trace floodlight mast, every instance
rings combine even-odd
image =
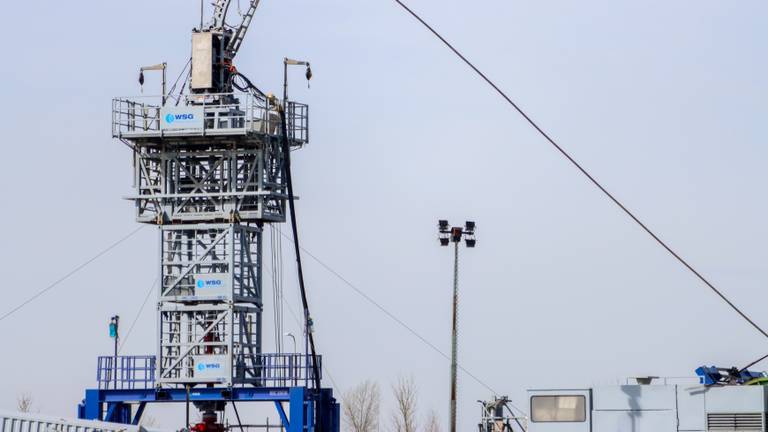
[[[476,225],[474,221],[466,221],[464,227],[450,227],[448,220],[438,220],[439,241],[441,246],[447,246],[452,242],[454,246],[453,298],[452,307],[452,339],[450,385],[450,432],[456,432],[457,406],[457,366],[458,338],[458,278],[459,246],[463,238],[468,248],[474,248],[476,245],[475,233]]]

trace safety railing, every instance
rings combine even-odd
[[[258,361],[261,381],[263,386],[270,387],[291,387],[300,386],[313,387],[315,374],[311,355],[297,353],[295,354],[259,354]],[[317,356],[318,372],[322,380],[322,356]]]
[[[160,116],[161,106],[150,103],[153,98],[146,98],[142,97],[140,101],[120,98],[113,99],[112,104],[112,134],[115,139],[121,137],[123,133],[146,132],[154,132],[160,130]]]
[[[240,354],[235,361],[235,365],[247,362],[255,362],[259,385],[267,387],[293,387],[300,386],[313,387],[315,375],[312,360],[312,356],[303,354],[262,353],[254,355]],[[105,390],[150,389],[155,387],[156,375],[156,356],[102,356],[98,358],[97,379],[99,389]],[[317,356],[319,377],[322,378],[322,358]]]
[[[257,134],[281,136],[282,132],[278,101],[273,101],[263,97],[246,93],[229,93],[225,94],[186,95],[176,98],[157,96],[144,96],[129,98],[115,98],[112,102],[112,134],[114,138],[136,139],[169,136],[200,135],[236,135]],[[294,145],[308,143],[308,105],[289,101],[287,105],[286,113],[288,136]]]
[[[522,430],[522,432],[525,432],[529,430],[529,421],[528,417],[499,416],[499,417],[487,415],[482,417],[481,423],[477,426],[480,432],[514,431]]]
[[[307,143],[309,140],[308,115],[308,106],[305,104],[289,101],[287,107],[287,125],[289,138],[297,142],[303,143]]]
[[[99,389],[148,389],[154,387],[155,379],[155,367],[156,365],[154,356],[102,356],[98,358],[97,374],[97,378]]]

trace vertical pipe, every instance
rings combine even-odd
[[[113,379],[114,383],[113,385],[113,389],[117,390],[117,370],[118,352],[119,330],[119,316],[116,315],[114,318],[115,320],[115,329],[114,348],[114,352]]]
[[[459,241],[455,241],[454,268],[453,298],[452,321],[452,341],[451,374],[450,405],[450,432],[456,432],[457,404],[457,325],[458,303],[458,271],[459,249]]]
[[[286,57],[284,60],[284,79],[283,88],[284,86],[283,99],[284,109],[286,108],[287,102],[287,72],[288,60]]]
[[[162,348],[164,339],[163,330],[163,321],[164,315],[162,309],[162,300],[165,283],[164,282],[164,270],[163,266],[165,241],[165,234],[161,226],[158,226],[158,233],[159,244],[158,251],[158,259],[159,265],[158,269],[157,308],[156,333],[157,337],[156,342],[156,347],[157,353],[155,363],[155,376],[158,381],[161,379],[163,370],[162,371],[163,358],[165,353]],[[172,328],[169,326],[169,336],[171,339]],[[169,231],[169,236],[174,234]],[[174,249],[171,244],[170,250]],[[163,190],[164,194],[167,191]],[[170,323],[171,327],[174,324]]]
[[[167,97],[167,79],[166,75],[167,63],[163,63],[162,66],[162,106],[164,107],[166,103]]]
[[[187,384],[185,385],[186,391],[186,421],[187,429],[189,432],[190,428],[190,386],[191,385]]]
[[[305,340],[304,359],[304,363],[301,367],[304,369],[305,381],[305,387],[309,387],[310,368],[309,351],[308,340],[309,342],[309,333],[308,318],[305,312]]]

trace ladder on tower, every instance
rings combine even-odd
[[[236,55],[244,39],[260,1],[261,0],[252,0],[248,9],[242,17],[242,21],[231,40],[227,48],[232,58]]]

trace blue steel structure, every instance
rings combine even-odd
[[[322,389],[318,392],[306,387],[257,387],[243,388],[202,388],[190,390],[189,402],[222,402],[229,403],[252,402],[273,403],[287,432],[322,431],[339,431],[340,412],[331,389]],[[148,403],[185,403],[187,399],[186,389],[138,389],[116,390],[88,389],[85,393],[85,398],[78,408],[78,419],[98,420],[126,424],[137,425]],[[288,410],[283,406],[288,402]]]
[[[85,390],[85,397],[78,407],[78,418],[137,425],[148,404],[187,403],[236,403],[257,402],[273,404],[286,432],[308,432],[315,431],[338,432],[340,428],[340,408],[334,397],[332,389],[325,388],[317,391],[312,387],[312,368],[308,366],[311,356],[263,354],[259,362],[265,366],[261,371],[264,378],[263,386],[231,387],[191,387],[188,394],[186,388],[156,388],[155,377],[155,356],[118,356],[118,366],[114,368],[114,357],[99,357],[97,371],[98,388]],[[293,363],[298,367],[286,369],[284,365]],[[292,357],[288,362],[275,357]],[[117,380],[114,379],[113,373],[117,373]]]

